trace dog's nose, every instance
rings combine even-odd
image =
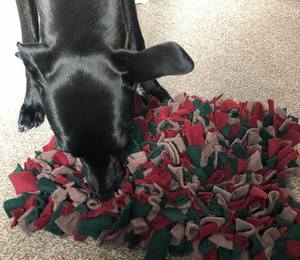
[[[91,188],[92,192],[92,196],[100,198],[101,201],[106,201],[112,198],[112,197],[114,193],[114,185],[113,185],[116,178],[115,177],[115,168],[113,167],[108,167],[105,169],[100,169],[96,170],[91,167],[83,160],[82,161],[82,170],[83,172],[86,176],[87,183],[90,188]]]
[[[95,177],[95,176],[93,173],[89,172],[87,174],[87,182],[89,186],[92,190],[93,191],[93,195],[91,196],[97,197],[102,201],[106,201],[112,198],[114,191],[112,187],[108,188],[100,184],[103,184],[98,182],[100,181]]]

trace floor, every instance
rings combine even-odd
[[[296,116],[300,117],[300,0],[157,0],[150,0],[147,4],[138,6],[140,21],[148,47],[164,41],[176,41],[184,47],[195,61],[195,70],[191,74],[178,77],[167,77],[159,81],[173,94],[184,91],[210,98],[222,93],[237,100],[259,100],[264,102],[270,97],[274,98],[278,106],[287,107],[290,113]],[[7,176],[18,162],[22,162],[49,139],[51,132],[47,124],[24,134],[18,134],[16,121],[25,90],[25,84],[22,64],[13,55],[16,40],[20,38],[19,32],[13,32],[2,16],[0,23],[2,32],[6,33],[7,39],[1,42],[1,57],[2,85],[0,89],[0,198],[1,206],[5,199],[15,196]],[[101,248],[97,248],[94,241],[89,241],[83,244],[67,239],[62,239],[43,232],[36,233],[29,237],[25,235],[18,229],[10,230],[9,225],[10,221],[1,209],[0,214],[0,259],[86,259],[143,259],[143,251],[130,251],[125,248],[107,251]],[[12,19],[17,19],[12,1],[7,1],[7,5],[14,15]],[[300,195],[300,182],[298,179],[295,183],[295,190]]]

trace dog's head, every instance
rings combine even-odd
[[[47,118],[62,148],[76,157],[80,157],[89,183],[98,195],[106,194],[110,197],[113,184],[117,177],[122,175],[124,155],[134,110],[135,85],[140,82],[151,80],[167,75],[175,75],[189,73],[193,68],[193,62],[186,52],[176,43],[168,42],[147,49],[139,52],[134,52],[126,50],[98,52],[87,55],[80,55],[51,48],[43,44],[18,44],[19,51],[17,55],[22,59],[33,80],[32,84],[35,84],[39,91]]]

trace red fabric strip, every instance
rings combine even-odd
[[[287,240],[286,243],[286,254],[295,259],[299,257],[300,257],[300,241],[292,240]]]
[[[53,156],[53,160],[55,160],[55,162],[61,165],[63,165],[68,166],[70,163],[66,155],[61,151],[57,151]]]
[[[168,219],[161,214],[158,215],[150,222],[154,230],[160,230],[168,226],[173,223],[170,219]]]
[[[43,151],[46,152],[50,151],[55,149],[55,141],[57,140],[55,136],[52,136],[51,140],[50,141],[47,145],[43,146]]]
[[[274,100],[270,99],[268,100],[269,110],[270,113],[274,113],[275,111]]]
[[[262,103],[258,102],[256,102],[253,107],[251,114],[253,117],[254,115],[258,117],[257,118],[261,121],[263,120],[264,112]]]
[[[204,138],[204,136],[203,138],[205,132],[204,128],[202,124],[196,124],[191,126],[185,125],[183,129],[184,136],[185,136],[188,142],[189,146],[194,146],[198,145],[203,146],[205,145]]]
[[[218,231],[219,228],[217,224],[215,223],[209,223],[207,224],[206,224],[202,226],[200,226],[197,234],[195,238],[195,240],[201,240],[205,237],[210,235],[217,231]]]
[[[238,104],[233,100],[231,99],[227,99],[225,100],[220,104],[219,109],[222,111],[227,112],[233,109],[238,109],[240,108],[239,104]]]
[[[37,219],[33,221],[33,225],[39,230],[43,229],[49,222],[52,216],[53,212],[54,203],[51,198],[49,196],[48,203],[40,215]]]
[[[34,192],[38,191],[37,183],[37,179],[35,175],[32,172],[26,171],[22,172],[19,172],[13,173],[10,175],[10,179],[13,185],[17,195],[22,194],[28,192]]]
[[[228,114],[226,113],[221,112],[217,111],[214,113],[215,117],[215,124],[217,129],[220,130],[225,127],[228,122]]]
[[[293,146],[295,146],[300,143],[300,133],[296,131],[293,129],[289,129],[287,133],[282,137],[282,140],[286,140],[291,141],[293,142]]]
[[[261,198],[265,200],[269,197],[268,196],[267,193],[263,191],[263,190],[256,186],[253,186],[250,190],[249,195],[255,198]]]

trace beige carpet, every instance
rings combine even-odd
[[[220,93],[224,93],[238,100],[244,99],[266,101],[268,97],[273,97],[279,106],[287,107],[290,112],[296,116],[300,117],[300,2],[295,0],[164,0],[150,0],[149,3],[138,7],[142,27],[148,46],[168,40],[173,40],[182,44],[194,59],[196,67],[194,72],[186,76],[165,78],[160,82],[173,94],[184,91],[201,95],[210,98]],[[9,35],[7,45],[12,47],[8,50],[2,47],[5,41],[1,39],[1,66],[2,78],[0,92],[0,197],[2,206],[4,200],[15,195],[8,179],[8,175],[18,162],[22,162],[50,138],[51,133],[47,124],[25,134],[18,134],[16,124],[19,107],[23,99],[25,83],[22,66],[18,60],[13,57],[14,44],[20,38],[17,34],[13,34],[7,26],[0,23]],[[18,229],[11,230],[9,226],[10,222],[1,209],[0,214],[0,259],[24,260],[31,259],[143,259],[143,251],[130,251],[126,249],[111,250],[107,251],[96,247],[94,240],[83,243],[75,242],[70,239],[61,239],[48,233],[40,232],[29,237],[25,235]],[[13,1],[7,1],[10,7],[14,8]],[[4,58],[10,61],[8,66]]]

